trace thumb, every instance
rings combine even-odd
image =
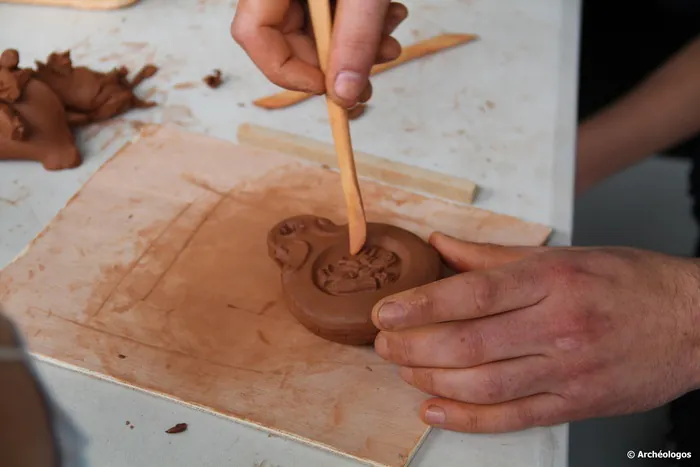
[[[346,0],[338,0],[337,8],[334,16],[333,33],[328,70],[326,88],[331,98],[345,107],[349,107],[356,104],[362,92],[367,88],[370,71],[375,62],[383,36],[385,19],[391,0],[372,0],[368,1]]]
[[[447,264],[458,272],[462,272],[497,267],[512,262],[520,260],[530,255],[545,251],[547,247],[505,246],[493,244],[467,242],[455,239],[444,234],[435,232],[431,235],[429,241],[432,246],[437,249]]]

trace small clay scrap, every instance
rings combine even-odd
[[[47,170],[59,170],[79,166],[82,160],[69,127],[62,102],[46,84],[35,78],[32,69],[19,69],[19,53],[15,50],[9,49],[4,51],[0,57],[0,159],[15,159],[40,161]]]
[[[208,75],[203,78],[204,83],[211,88],[214,89],[218,88],[222,83],[222,73],[220,69],[216,69],[212,74]]]
[[[20,56],[15,49],[7,49],[0,55],[0,159],[16,159],[40,161],[47,170],[60,170],[76,167],[81,164],[81,158],[70,127],[106,120],[134,108],[153,107],[155,103],[142,100],[134,94],[134,87],[157,72],[157,67],[147,64],[130,82],[127,78],[129,72],[124,66],[105,73],[99,72],[83,67],[73,67],[69,52],[52,53],[45,63],[37,62],[37,69],[19,68]]]
[[[328,219],[309,215],[301,215],[284,220],[271,229],[267,239],[269,255],[281,269],[283,289],[290,311],[300,323],[316,335],[331,341],[353,345],[364,345],[372,343],[378,331],[371,321],[371,309],[380,300],[391,295],[438,280],[442,277],[443,271],[439,255],[431,246],[412,233],[391,225],[368,222],[365,248],[354,256],[349,254],[348,226],[338,226]]]
[[[181,433],[187,430],[189,424],[185,423],[179,423],[165,431],[169,434],[174,434]]]
[[[134,88],[146,79],[155,75],[158,70],[154,65],[147,65],[138,72],[132,81],[128,81],[128,69],[124,67],[116,68],[106,73],[95,71],[85,67],[74,67],[70,55],[70,50],[60,53],[51,53],[45,63],[36,61],[37,69],[35,73],[36,78],[48,85],[59,97],[64,104],[71,125],[81,125],[102,121],[122,114],[133,108],[146,108],[153,107],[157,103],[142,100],[134,94]]]

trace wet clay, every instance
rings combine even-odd
[[[213,89],[220,87],[222,83],[222,72],[217,69],[211,74],[204,77],[203,80],[206,85]]]
[[[116,68],[106,73],[93,70],[86,67],[74,67],[70,55],[70,51],[59,53],[52,53],[45,63],[36,61],[36,78],[50,87],[58,96],[64,104],[70,124],[76,126],[105,120],[124,113],[133,108],[146,108],[156,106],[155,102],[144,101],[135,95],[134,88],[146,79],[152,77],[159,69],[153,65],[148,65],[141,69],[131,81],[127,78],[129,70],[125,67]]]
[[[80,154],[75,145],[73,136],[69,127],[62,102],[48,86],[34,77],[32,69],[19,69],[19,53],[11,49],[4,51],[0,57],[0,159],[18,159],[40,161],[47,170],[59,170],[78,166],[81,162]]]
[[[378,331],[371,321],[371,309],[380,300],[390,295],[435,281],[442,277],[442,268],[439,256],[431,246],[412,233],[391,225],[368,222],[366,243],[363,250],[353,257],[349,253],[348,226],[339,226],[327,219],[309,215],[301,215],[284,220],[271,229],[267,237],[269,255],[281,269],[283,289],[290,311],[302,325],[318,336],[331,341],[353,345],[364,345],[372,343]]]

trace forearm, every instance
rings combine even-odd
[[[630,93],[581,124],[578,129],[576,191],[580,193],[601,180],[653,154],[673,146],[700,132],[700,36],[673,57]]]

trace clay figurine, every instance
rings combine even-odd
[[[62,102],[54,92],[47,85],[33,77],[32,70],[19,68],[19,53],[15,50],[9,49],[4,51],[0,57],[0,159],[19,159],[40,161],[47,170],[58,170],[76,167],[81,164],[81,158],[68,124]]]
[[[134,93],[134,88],[146,79],[154,75],[158,69],[152,65],[148,65],[138,72],[135,78],[131,81],[127,80],[128,70],[124,67],[118,68],[106,73],[95,71],[85,67],[74,67],[70,55],[70,50],[62,53],[52,53],[48,58],[46,64],[37,61],[35,76],[50,87],[60,98],[64,104],[71,125],[76,126],[105,120],[124,113],[133,108],[147,108],[157,105],[153,102],[149,102],[139,99]]]
[[[368,222],[366,243],[362,251],[353,257],[349,253],[348,227],[336,225],[328,219],[309,215],[302,215],[283,220],[271,229],[267,238],[269,254],[281,269],[283,289],[290,311],[300,323],[315,334],[327,340],[350,345],[364,345],[372,343],[378,331],[371,321],[372,308],[381,298],[438,280],[444,274],[438,253],[428,244],[412,233],[391,225]]]

